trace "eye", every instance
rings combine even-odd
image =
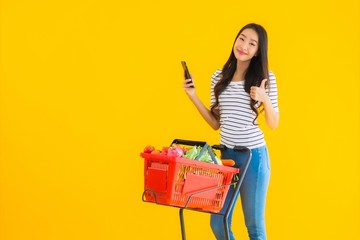
[[[255,44],[254,43],[250,43],[250,45],[255,46]]]
[[[242,41],[244,41],[244,38],[240,37],[238,38]]]

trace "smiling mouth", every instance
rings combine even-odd
[[[238,50],[239,54],[242,55],[246,55],[248,54],[240,50]]]

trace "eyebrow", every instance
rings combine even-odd
[[[242,36],[246,38],[247,38],[247,36],[243,34],[239,34]],[[250,40],[255,42],[258,43],[256,40],[252,39],[250,39]]]

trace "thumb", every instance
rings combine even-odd
[[[263,79],[261,83],[260,88],[266,89],[265,88],[265,84],[267,80],[268,79]]]

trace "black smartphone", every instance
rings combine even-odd
[[[191,79],[191,76],[185,61],[181,61],[182,66],[184,71],[184,78],[187,79]],[[193,87],[192,85],[191,87]]]

